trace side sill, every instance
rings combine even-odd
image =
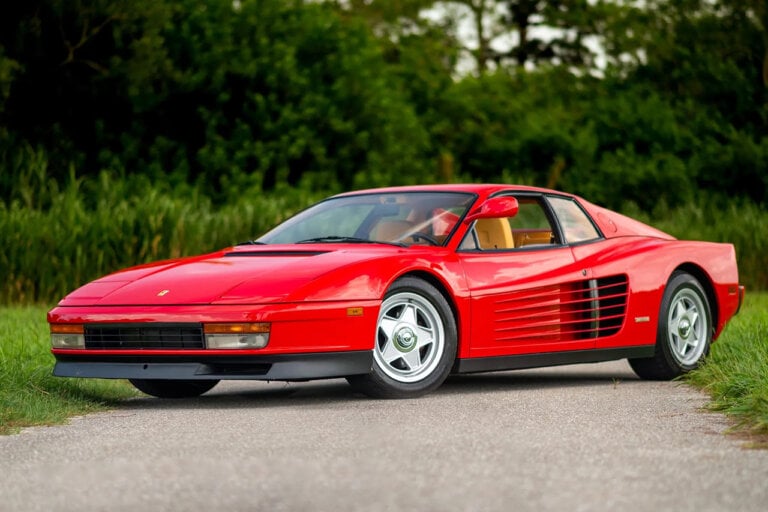
[[[455,373],[471,373],[491,371],[514,370],[573,364],[593,363],[630,358],[644,358],[653,357],[655,350],[655,345],[645,345],[641,346],[564,352],[530,354],[510,356],[503,356],[480,358],[469,358],[459,359],[455,367]]]
[[[218,358],[184,357],[168,357],[148,355],[144,357],[128,356],[122,358],[118,356],[104,357],[58,357],[52,374],[59,377],[119,379],[200,380],[308,380],[341,377],[371,373],[373,361],[372,351],[342,352]]]

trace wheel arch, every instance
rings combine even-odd
[[[397,280],[406,277],[412,277],[421,279],[427,282],[436,288],[444,297],[448,303],[455,318],[458,324],[459,319],[457,307],[452,296],[445,283],[432,273],[424,271],[414,270],[398,276]]]
[[[710,312],[712,315],[712,326],[713,334],[719,324],[720,306],[718,302],[713,282],[707,273],[699,266],[693,263],[688,262],[680,265],[674,269],[674,272],[684,272],[693,276],[700,284],[704,290],[708,301],[710,305]]]
[[[437,289],[445,299],[449,306],[456,322],[457,336],[457,354],[460,353],[460,348],[462,344],[461,327],[462,322],[457,305],[452,295],[449,291],[447,285],[439,278],[430,272],[418,270],[413,270],[397,277],[399,279],[406,277],[412,277],[424,280]]]

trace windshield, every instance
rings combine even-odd
[[[475,198],[472,194],[452,192],[401,192],[365,194],[331,198],[302,211],[259,238],[258,242],[272,244],[318,243],[362,243],[375,242],[405,245],[419,244],[430,245],[443,245]]]

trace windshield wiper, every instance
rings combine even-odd
[[[249,240],[247,241],[236,244],[236,246],[257,245],[268,245],[264,242],[263,242],[255,240]]]
[[[403,243],[373,240],[363,238],[343,236],[322,236],[324,237],[319,237],[307,239],[296,242],[297,244],[312,243],[356,243],[379,244],[387,244],[402,247],[407,247]]]
[[[330,235],[332,236],[326,236],[306,239],[295,243],[372,243],[371,240],[361,238],[344,236],[340,236]]]

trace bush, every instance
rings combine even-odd
[[[16,197],[8,204],[0,202],[0,237],[4,242],[0,255],[0,275],[6,276],[5,285],[0,291],[0,303],[51,303],[82,284],[118,269],[146,262],[208,252],[259,236],[298,210],[325,196],[324,192],[309,192],[307,187],[283,188],[267,194],[251,188],[229,193],[231,200],[222,206],[215,206],[201,187],[172,188],[140,178],[119,178],[103,172],[95,181],[72,177],[61,190],[54,180],[46,179],[44,159],[38,159],[35,167],[24,175]],[[661,201],[650,215],[631,203],[625,204],[624,212],[680,238],[730,242],[736,246],[742,282],[752,289],[768,289],[768,271],[763,263],[768,243],[763,235],[768,231],[768,212],[750,202],[726,203],[702,198],[671,208]]]
[[[269,194],[243,190],[227,204],[216,208],[200,188],[174,192],[138,179],[117,179],[103,172],[96,181],[72,180],[59,192],[53,181],[19,192],[26,200],[14,200],[8,205],[0,202],[0,233],[4,248],[0,255],[0,274],[7,276],[5,285],[0,292],[0,304],[54,302],[73,289],[91,280],[124,267],[146,262],[207,252],[258,236],[297,210],[316,200],[320,196],[298,189],[282,189]]]

